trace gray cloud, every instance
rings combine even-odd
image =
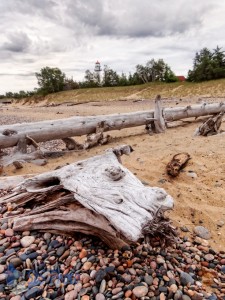
[[[162,0],[115,0],[111,1],[97,0],[0,0],[0,78],[1,82],[0,93],[10,90],[32,89],[36,84],[34,73],[46,66],[59,67],[68,76],[72,76],[78,80],[82,80],[86,69],[93,69],[96,59],[100,60],[102,65],[106,64],[119,72],[122,71],[126,72],[133,71],[138,63],[143,63],[152,58],[162,58],[171,66],[174,71],[185,75],[191,66],[195,52],[206,46],[213,49],[218,45],[224,47],[225,11],[225,3],[219,0],[180,0],[176,1]]]
[[[108,35],[122,37],[122,36],[131,37],[147,37],[151,36],[160,37],[178,33],[183,33],[196,26],[201,26],[203,18],[214,5],[200,2],[200,4],[193,0],[189,1],[181,0],[168,3],[168,0],[154,1],[148,1],[150,0],[135,2],[137,1],[125,0],[121,1],[119,0],[110,2],[98,0],[86,0],[85,2],[81,0],[71,0],[67,10],[69,17],[74,20],[69,24],[73,25],[77,23],[82,24],[84,28],[88,31],[98,35]]]
[[[26,52],[31,44],[31,41],[27,35],[28,34],[26,34],[22,32],[15,32],[8,35],[7,38],[8,41],[3,44],[1,48],[3,50],[14,52]]]
[[[22,73],[1,73],[0,71],[0,76],[14,76],[29,77],[35,75],[35,73],[34,72]]]

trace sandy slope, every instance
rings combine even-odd
[[[50,160],[46,166],[36,166],[29,164],[24,165],[24,169],[16,170],[11,166],[5,169],[5,175],[11,175],[43,172],[65,164],[89,157],[102,152],[107,148],[126,143],[131,145],[135,150],[130,157],[125,157],[122,159],[124,164],[142,180],[152,186],[157,186],[162,187],[175,198],[175,209],[169,214],[177,226],[185,225],[191,230],[197,225],[202,225],[208,228],[212,234],[212,238],[210,242],[217,249],[224,249],[225,243],[225,225],[219,229],[217,225],[218,221],[225,221],[225,192],[224,188],[225,178],[225,158],[224,143],[225,135],[221,135],[209,137],[193,137],[194,130],[200,124],[198,120],[191,123],[174,123],[172,128],[169,128],[165,134],[150,136],[145,133],[144,128],[126,129],[119,131],[110,133],[113,138],[112,142],[108,145],[92,149],[86,152],[76,153],[58,159]],[[37,120],[62,118],[77,115],[93,115],[135,111],[140,110],[146,110],[153,107],[153,101],[147,101],[137,102],[129,101],[90,103],[68,107],[66,105],[48,108],[44,107],[15,106],[1,107],[0,112],[0,116],[9,120],[22,122],[23,119],[33,121]],[[182,173],[177,178],[173,179],[169,178],[165,172],[166,165],[173,155],[184,151],[188,152],[192,158]],[[164,103],[165,107],[177,105],[177,100],[168,100]],[[193,171],[197,174],[197,178],[191,178],[188,171]],[[225,123],[221,128],[225,130]],[[187,103],[179,103],[179,105],[184,105]]]

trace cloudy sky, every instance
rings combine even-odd
[[[76,80],[82,80],[86,69],[93,70],[96,60],[100,61],[102,65],[107,65],[118,72],[133,72],[137,64],[144,64],[149,60],[163,58],[177,75],[186,75],[192,64],[195,53],[204,47],[213,49],[218,45],[225,49],[225,40],[224,36],[225,28],[225,1],[217,0],[178,0],[174,1],[168,0],[0,0],[0,94],[10,91],[31,90],[37,86],[37,81],[34,73],[46,66],[60,68],[68,77],[72,77]]]

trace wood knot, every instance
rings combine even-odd
[[[16,130],[6,129],[1,133],[6,136],[10,136],[18,133],[17,132]]]
[[[125,172],[119,167],[118,167],[113,166],[109,167],[105,169],[106,175],[114,181],[117,181],[121,179],[125,176]]]

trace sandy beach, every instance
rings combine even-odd
[[[186,226],[192,233],[194,226],[201,225],[209,229],[212,235],[209,242],[217,251],[225,248],[225,226],[219,227],[225,219],[225,192],[223,187],[225,180],[225,165],[224,134],[207,137],[194,137],[195,130],[202,122],[203,118],[181,122],[169,123],[167,131],[162,134],[148,135],[143,127],[133,128],[110,132],[112,139],[108,145],[96,147],[87,151],[76,152],[57,159],[50,159],[46,165],[42,166],[26,163],[22,169],[16,170],[12,165],[5,168],[0,176],[5,176],[29,174],[35,174],[55,169],[56,167],[87,158],[103,152],[107,149],[122,144],[130,144],[135,151],[128,157],[123,157],[122,162],[128,168],[141,180],[151,186],[156,186],[164,188],[174,198],[175,206],[173,211],[169,212],[169,216],[177,227]],[[65,118],[77,115],[81,116],[118,113],[152,109],[154,105],[154,100],[146,100],[140,101],[128,100],[126,101],[102,102],[93,102],[71,106],[63,105],[52,107],[46,107],[43,102],[38,105],[22,105],[16,104],[0,106],[0,116],[1,124],[9,124],[54,119]],[[166,166],[173,156],[180,152],[188,152],[192,158],[177,178],[171,178],[166,173]],[[183,106],[190,104],[188,100],[166,99],[163,102],[164,107]],[[209,99],[209,102],[219,102],[218,99]],[[199,103],[197,97],[192,103]],[[221,129],[225,130],[225,126],[223,123]],[[83,137],[76,140],[82,141]]]

